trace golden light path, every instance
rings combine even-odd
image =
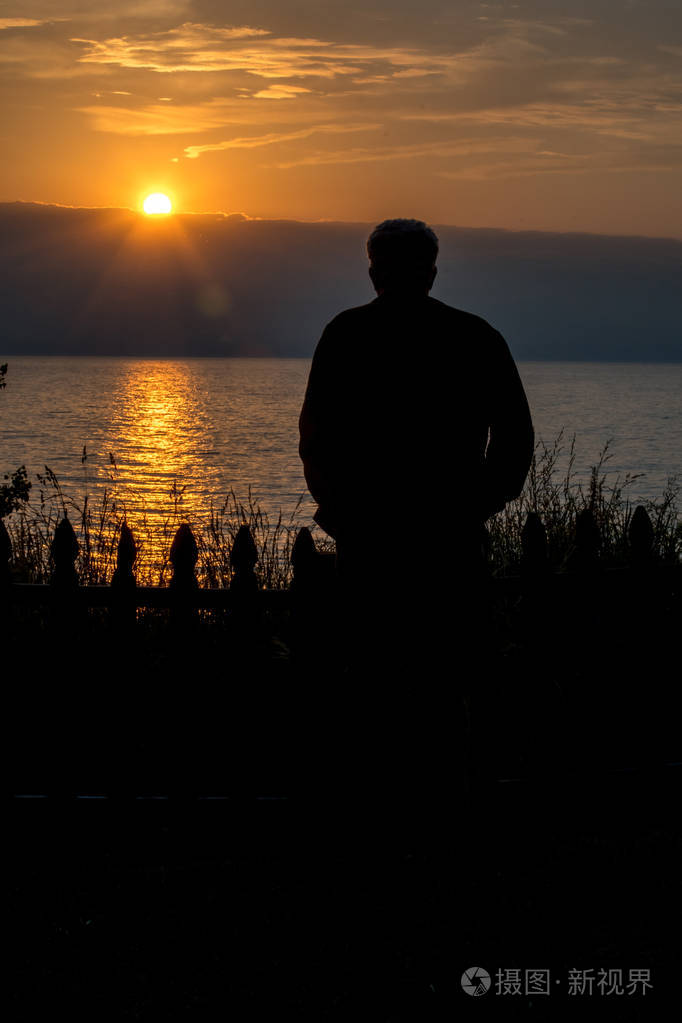
[[[146,214],[151,215],[163,215],[170,214],[172,210],[172,203],[168,196],[162,193],[152,193],[145,198],[143,202],[143,209]]]
[[[201,386],[190,362],[145,361],[128,364],[120,381],[105,447],[116,453],[118,469],[117,500],[119,512],[124,512],[138,542],[143,547],[145,560],[161,563],[167,558],[171,540],[180,521],[189,521],[195,529],[205,525],[209,515],[209,493],[220,491],[219,471],[207,455],[215,446],[214,429]],[[111,467],[101,466],[102,477],[110,477]]]

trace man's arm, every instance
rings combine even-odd
[[[333,519],[338,500],[337,488],[332,481],[335,462],[335,438],[339,427],[337,391],[338,387],[333,361],[333,330],[329,324],[320,338],[313,357],[304,400],[299,419],[299,454],[302,460],[305,479],[312,496],[319,506],[319,511],[315,517],[324,530],[333,535],[334,524]]]
[[[534,432],[528,402],[516,365],[505,340],[498,332],[494,330],[494,346],[492,372],[492,396],[488,445],[486,451],[483,482],[482,505],[484,520],[504,508],[505,504],[520,495],[531,463],[534,449]]]

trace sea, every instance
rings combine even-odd
[[[315,505],[307,491],[298,454],[298,420],[311,360],[279,358],[199,358],[164,360],[94,357],[7,357],[7,386],[0,394],[0,474],[25,465],[33,485],[32,500],[53,492],[56,479],[66,504],[81,509],[85,498],[93,508],[105,493],[133,522],[142,515],[153,530],[173,513],[199,527],[233,495],[240,503],[256,505],[272,521],[311,526]],[[608,487],[625,485],[624,492],[635,503],[660,500],[672,476],[682,481],[682,364],[535,362],[517,362],[531,408],[539,451],[556,448],[556,474],[566,473],[573,445],[573,481],[588,483],[591,467],[601,462]],[[434,481],[434,492],[443,493],[449,469],[444,466],[445,480]],[[440,501],[432,522],[449,511]],[[367,506],[371,518],[371,495],[357,495]],[[429,508],[434,495],[424,494],[422,507]]]

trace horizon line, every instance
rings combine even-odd
[[[279,359],[311,360],[313,355],[299,354],[270,354],[246,353],[235,355],[222,354],[152,355],[144,355],[100,352],[75,353],[43,352],[35,353],[7,352],[0,355],[0,364],[15,358],[89,358],[98,359],[103,358],[158,362],[179,362],[195,359]],[[580,358],[531,358],[515,357],[515,363],[588,363],[629,365],[682,366],[682,358],[658,360],[646,359],[624,359],[612,358],[608,359]]]
[[[651,235],[631,233],[609,233],[584,230],[576,231],[555,229],[487,227],[433,221],[432,226],[439,228],[452,228],[457,230],[519,234],[547,235],[573,237],[618,238],[641,239],[682,243],[682,236],[666,235]],[[342,220],[331,218],[319,218],[311,220],[303,220],[299,218],[274,217],[270,218],[253,216],[242,211],[227,212],[222,210],[194,211],[177,211],[164,216],[163,220],[181,217],[213,217],[234,222],[276,224],[334,225],[374,227],[376,222],[367,220]],[[145,220],[155,219],[140,210],[125,206],[85,206],[39,200],[13,199],[15,200],[0,200],[0,207],[19,206],[90,212],[118,212],[131,214]]]

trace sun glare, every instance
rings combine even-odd
[[[145,198],[143,202],[143,209],[146,214],[150,215],[169,214],[173,208],[170,199],[164,193],[152,193]]]

